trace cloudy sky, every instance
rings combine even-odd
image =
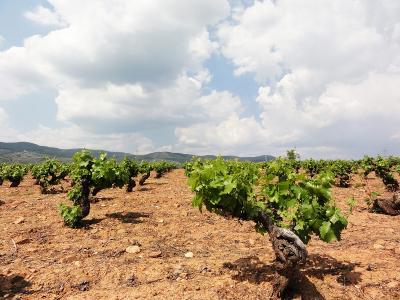
[[[241,0],[30,0],[0,0],[0,141],[27,141],[64,148],[85,147],[139,153],[158,151],[172,151],[198,154],[275,155],[283,154],[286,149],[295,147],[303,157],[358,157],[364,154],[400,154],[400,0],[267,0],[263,1]]]

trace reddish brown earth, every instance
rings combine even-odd
[[[18,188],[0,187],[0,297],[7,299],[267,299],[271,289],[273,253],[268,238],[256,233],[250,222],[242,223],[205,212],[201,213],[190,205],[192,196],[182,170],[177,170],[160,179],[151,178],[145,186],[129,194],[123,190],[111,189],[99,193],[84,228],[80,229],[71,229],[64,226],[59,216],[57,207],[60,202],[68,203],[65,193],[53,195],[41,195],[38,186],[33,186],[33,179],[25,179]],[[358,201],[340,242],[326,244],[314,238],[308,246],[309,258],[302,272],[305,276],[302,288],[303,299],[400,299],[400,216],[394,217],[369,213],[363,200],[368,191],[377,191],[389,197],[379,179],[369,178],[366,186],[362,186],[363,180],[357,179],[349,189],[334,188],[334,196],[338,204],[346,210],[346,200],[353,195]],[[130,245],[139,245],[140,253],[128,253],[124,250]],[[193,252],[193,258],[184,257],[187,252]]]

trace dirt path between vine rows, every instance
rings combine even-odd
[[[65,193],[53,195],[41,195],[38,186],[33,186],[33,179],[27,178],[18,188],[0,187],[0,294],[3,299],[266,299],[271,291],[272,265],[274,258],[268,239],[255,232],[250,222],[242,223],[205,212],[201,213],[190,205],[192,196],[182,170],[176,170],[159,179],[150,178],[145,186],[129,194],[119,189],[111,189],[100,192],[92,208],[85,227],[81,229],[70,229],[64,226],[59,216],[57,207],[60,202],[68,203]],[[309,245],[309,259],[303,270],[303,299],[400,299],[400,218],[368,213],[363,199],[369,191],[377,191],[389,197],[380,181],[371,177],[363,187],[361,178],[354,181],[351,188],[345,189],[334,188],[333,193],[338,204],[345,209],[347,199],[353,195],[358,202],[339,243],[326,244],[314,238]],[[126,253],[128,246],[137,246],[141,250],[137,253]],[[132,252],[138,248],[131,247]]]

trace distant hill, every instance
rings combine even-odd
[[[0,142],[0,162],[11,162],[30,163],[39,162],[45,159],[45,157],[53,157],[62,161],[70,161],[73,154],[82,149],[61,149],[52,147],[42,146],[32,143],[24,142],[8,143]],[[160,160],[164,160],[181,163],[191,160],[194,155],[168,152],[158,152],[142,155],[137,155],[120,152],[114,152],[99,150],[94,150],[88,149],[97,157],[101,152],[105,152],[119,160],[124,158],[125,156],[139,160],[153,161]],[[268,155],[261,155],[263,156],[249,157],[224,156],[225,159],[237,159],[245,161],[260,162],[273,159],[275,157]],[[199,157],[211,159],[217,157],[212,155],[208,155],[204,156],[197,156]]]

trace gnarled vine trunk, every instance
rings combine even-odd
[[[134,187],[136,186],[136,183],[134,179],[130,177],[128,181],[127,187],[126,190],[128,192],[132,192]]]
[[[385,185],[387,190],[391,192],[395,192],[399,190],[399,183],[394,177],[390,176],[385,176],[387,177],[382,177],[382,180],[384,184]]]
[[[1,176],[0,179],[0,186],[3,184],[4,180]]]
[[[346,188],[350,186],[349,181],[350,183],[350,176],[348,175],[342,175],[344,176],[340,176],[339,181],[339,187],[341,187]]]
[[[94,187],[92,191],[92,196],[96,196],[98,193],[98,191],[99,193],[101,189],[97,187]]]
[[[40,190],[41,194],[48,194],[48,190],[47,189],[44,185],[40,185]]]
[[[145,181],[150,177],[150,172],[143,174],[140,180],[139,179],[139,184],[140,186],[144,185]]]
[[[81,220],[87,216],[89,215],[90,209],[90,203],[89,199],[90,193],[90,181],[88,178],[84,178],[81,180],[82,190],[82,197],[81,197],[79,205],[82,211],[80,218]]]
[[[12,180],[10,187],[18,187],[21,181],[22,180],[14,180],[13,182]]]
[[[42,185],[40,185],[40,188],[41,194],[57,194],[57,190],[53,187],[49,187]]]
[[[266,227],[276,258],[275,267],[277,274],[274,279],[273,286],[273,291],[270,297],[272,299],[280,299],[288,287],[296,282],[299,272],[299,266],[304,263],[307,257],[307,252],[306,247],[299,237],[291,231],[287,229],[279,227],[273,224],[269,216],[264,213],[261,213],[258,218],[257,222],[261,224],[265,229]]]
[[[49,183],[50,185],[54,185],[59,179],[55,174],[51,174],[51,179],[50,177]]]
[[[392,198],[393,199],[375,199],[373,204],[371,208],[371,212],[381,213],[393,216],[400,215],[400,193],[395,193]]]

